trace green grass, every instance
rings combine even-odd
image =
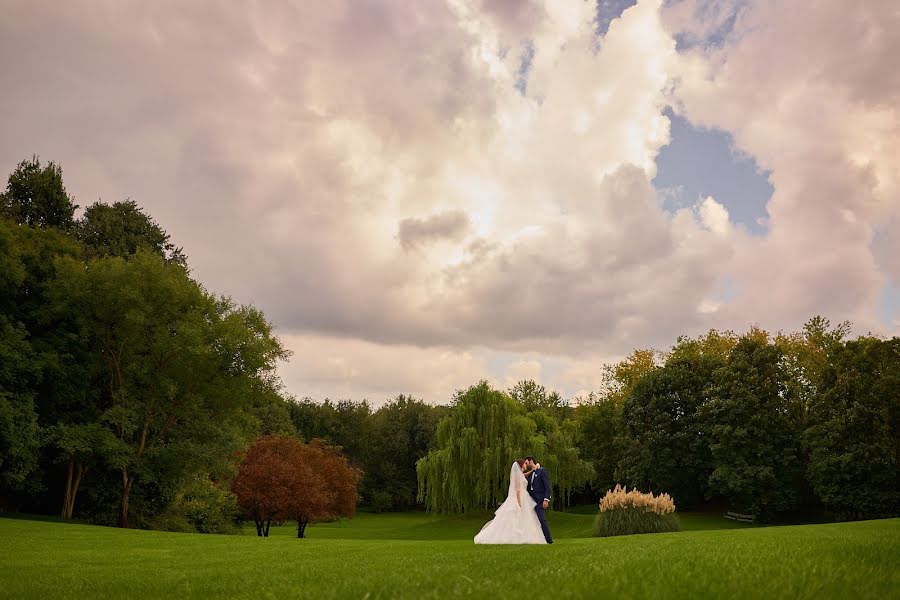
[[[372,598],[517,597],[536,593],[549,598],[598,598],[614,594],[637,598],[896,598],[900,589],[900,519],[838,524],[722,529],[699,529],[715,522],[685,515],[681,522],[697,525],[691,532],[589,539],[592,515],[553,513],[551,523],[558,542],[552,546],[475,546],[470,540],[484,520],[478,516],[440,520],[418,513],[395,515],[361,515],[353,521],[310,527],[308,540],[297,540],[292,526],[275,527],[272,537],[198,535],[129,530],[8,518],[0,519],[0,595],[11,598],[110,597],[149,598],[200,597],[337,598]]]
[[[355,519],[310,526],[306,533],[309,537],[317,539],[359,539],[436,541],[441,540],[462,540],[471,541],[474,536],[491,516],[487,513],[453,517],[435,517],[423,512],[412,512],[408,513],[388,513],[382,514],[360,513]],[[590,537],[594,516],[574,515],[563,513],[554,513],[551,517],[551,527],[555,536],[566,538]],[[273,527],[270,536],[296,536],[296,527],[292,523],[279,527]],[[255,534],[251,527],[246,527],[246,534]]]

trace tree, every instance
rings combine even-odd
[[[613,365],[609,364],[605,365],[603,375],[603,387],[601,394],[620,402],[626,398],[637,383],[648,373],[659,367],[661,353],[652,349],[637,349],[623,360]]]
[[[141,250],[130,261],[115,257],[92,260],[86,267],[73,261],[63,264],[56,293],[74,301],[85,318],[85,336],[90,339],[106,377],[108,406],[100,419],[130,451],[119,455],[114,466],[121,474],[119,525],[127,528],[131,494],[136,478],[158,479],[157,466],[180,470],[185,461],[174,459],[171,453],[180,451],[184,460],[198,456],[196,445],[203,443],[215,444],[231,435],[228,431],[245,405],[247,391],[255,380],[273,371],[276,361],[287,355],[260,312],[250,307],[238,307],[226,299],[214,299],[189,277],[185,269]]]
[[[844,322],[833,328],[827,319],[818,316],[809,320],[804,326],[802,332],[787,334],[781,333],[773,340],[781,353],[785,384],[785,392],[790,409],[790,415],[799,431],[805,429],[810,405],[819,392],[824,374],[833,354],[843,347],[843,340],[850,330],[850,322]]]
[[[37,228],[54,228],[67,231],[74,225],[74,213],[78,206],[74,204],[64,187],[61,167],[52,161],[43,168],[38,157],[34,156],[31,160],[23,160],[9,177],[6,190],[0,197],[0,216],[19,224]]]
[[[585,482],[590,474],[589,467],[579,457],[570,431],[554,431],[553,438],[539,434],[536,422],[524,413],[523,407],[508,395],[494,389],[483,381],[466,390],[457,392],[449,415],[438,423],[436,448],[417,462],[418,500],[424,502],[428,510],[445,513],[456,513],[495,506],[506,497],[509,467],[514,459],[530,454],[538,457],[549,471],[554,485],[565,492]]]
[[[371,444],[371,408],[366,401],[358,402],[347,400],[333,402],[327,399],[320,403],[306,398],[292,403],[289,407],[291,418],[300,437],[307,441],[318,438],[324,439],[330,444],[340,447],[346,456],[355,463],[362,464],[369,451]]]
[[[815,492],[827,508],[843,519],[877,518],[900,515],[900,337],[887,340],[863,338],[848,343],[834,354],[834,361],[825,370],[821,389],[810,404],[809,425],[803,436],[810,458],[807,474]]]
[[[666,492],[674,496],[679,506],[686,508],[695,507],[704,500],[710,468],[709,448],[698,415],[699,408],[708,400],[709,386],[714,372],[726,362],[728,353],[737,341],[734,334],[712,330],[697,338],[681,337],[666,355],[663,366],[656,366],[646,351],[642,361],[635,355],[635,367],[625,372],[631,374],[623,401],[622,414],[623,431],[622,458],[617,474],[625,482],[644,490]]]
[[[22,327],[11,324],[5,316],[0,315],[0,483],[4,488],[20,490],[27,487],[29,478],[37,469],[40,438],[38,423],[31,388],[39,369],[35,362],[32,349],[26,339],[26,333]]]
[[[576,442],[581,457],[592,465],[594,472],[594,477],[589,485],[590,501],[595,502],[603,492],[614,487],[617,482],[616,473],[622,458],[624,442],[622,416],[622,403],[614,396],[591,393],[586,397],[577,399],[574,416],[578,424]]]
[[[777,346],[768,342],[763,331],[751,330],[732,349],[725,365],[716,370],[709,400],[700,409],[711,452],[713,467],[709,480],[710,492],[724,496],[741,509],[754,512],[762,519],[770,518],[773,512],[788,510],[797,505],[799,482],[802,475],[798,458],[798,432],[792,427],[784,391],[781,355]]]
[[[343,517],[347,518],[354,517],[358,500],[357,486],[359,479],[358,471],[350,467],[346,459],[337,448],[329,446],[317,439],[309,444],[300,444],[297,462],[294,467],[299,474],[300,488],[296,503],[292,507],[297,524],[298,538],[304,538],[308,523],[332,520]]]
[[[292,435],[296,436],[297,432],[290,414],[290,401],[284,397],[278,381],[261,379],[252,382],[249,395],[251,404],[251,411],[258,423],[258,435],[269,435],[273,434]]]
[[[602,374],[602,384],[600,390],[575,399],[570,414],[576,425],[575,443],[581,457],[588,462],[594,474],[591,480],[580,493],[580,499],[595,502],[600,494],[613,487],[617,482],[617,473],[623,454],[626,439],[623,434],[622,409],[625,400],[642,377],[659,367],[660,352],[652,349],[637,349],[619,363],[605,365]]]
[[[448,411],[446,407],[436,407],[401,394],[374,412],[371,417],[371,441],[363,463],[365,473],[362,485],[365,500],[377,511],[392,510],[407,510],[416,503],[417,491],[416,462],[434,448],[437,423]]]
[[[545,387],[532,380],[521,380],[514,387],[508,390],[509,396],[521,404],[527,413],[542,411],[550,414],[557,419],[562,419],[566,416],[568,405],[556,391],[548,393]]]
[[[126,258],[133,256],[142,249],[158,255],[171,262],[182,266],[186,266],[186,258],[181,248],[174,245],[170,240],[170,236],[148,215],[143,212],[133,200],[126,200],[110,205],[98,202],[89,206],[75,228],[75,236],[88,250],[89,256],[98,257],[115,256]]]
[[[299,538],[305,537],[306,526],[311,522],[342,517],[352,517],[355,513],[358,475],[336,449],[317,441],[307,445],[293,437],[273,435],[260,438],[247,449],[231,488],[237,496],[239,505],[255,522],[258,536],[267,537],[272,521],[297,520]]]
[[[317,402],[310,398],[306,397],[301,399],[294,399],[287,404],[291,420],[300,438],[306,441],[317,438],[324,439],[335,445],[335,435],[338,425],[338,415],[333,403],[327,399],[322,402]]]
[[[58,368],[66,362],[63,356],[70,349],[64,323],[55,317],[52,302],[48,299],[47,290],[56,276],[55,257],[77,255],[77,246],[56,230],[39,230],[0,219],[0,484],[11,491],[34,491],[43,486],[38,468],[41,443],[40,417],[45,407],[59,404],[61,399],[54,392],[69,380]]]
[[[711,370],[701,363],[675,358],[662,367],[647,374],[636,384],[623,405],[622,419],[627,439],[621,464],[621,474],[627,483],[646,492],[669,493],[681,508],[695,507],[703,501],[709,469],[709,450],[701,433],[701,425],[697,413],[705,398],[705,390]]]
[[[66,519],[73,518],[75,503],[81,482],[91,469],[104,465],[104,459],[116,464],[120,459],[110,457],[125,455],[128,449],[111,432],[98,422],[88,422],[84,423],[60,423],[48,429],[50,445],[59,451],[55,461],[66,465],[66,478],[64,488],[61,516]]]
[[[304,479],[309,477],[308,469],[300,461],[301,443],[295,438],[274,435],[260,438],[247,449],[232,484],[232,491],[237,496],[239,506],[255,523],[258,536],[267,538],[272,521],[283,521],[295,516],[299,507],[299,503],[305,492],[303,488]]]

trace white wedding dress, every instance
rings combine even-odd
[[[518,463],[514,462],[511,469],[509,490],[507,498],[495,512],[495,518],[488,522],[474,538],[475,544],[546,544],[539,521],[534,509],[536,505],[527,490],[527,481]]]

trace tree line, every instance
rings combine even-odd
[[[20,510],[113,525],[201,531],[230,531],[242,515],[252,519],[255,509],[238,500],[253,497],[235,476],[255,440],[268,436],[285,436],[308,442],[305,457],[318,456],[316,448],[339,448],[351,463],[354,498],[375,510],[403,510],[416,506],[416,462],[432,445],[438,421],[449,409],[401,395],[374,411],[367,403],[295,400],[283,390],[274,367],[288,355],[260,310],[210,292],[191,276],[187,256],[162,228],[133,201],[91,204],[76,219],[77,206],[65,188],[60,166],[33,158],[17,165],[0,197],[0,510]],[[314,478],[329,481],[338,462],[316,459],[324,466]],[[324,507],[305,521],[341,512]],[[288,511],[279,509],[269,515],[280,521]]]
[[[825,318],[812,318],[800,332],[773,335],[755,328],[741,336],[713,331],[698,338],[683,338],[657,362],[635,355],[625,364],[641,373],[628,389],[622,389],[620,455],[614,477],[640,489],[669,492],[684,509],[715,498],[768,521],[779,513],[824,509],[841,520],[900,515],[900,340],[865,336],[848,341],[849,323],[832,327]]]
[[[261,432],[264,408],[281,395],[274,368],[287,354],[261,312],[209,292],[190,275],[184,253],[170,242],[168,234],[132,201],[90,205],[79,219],[74,218],[77,207],[64,188],[60,166],[34,159],[23,161],[10,176],[0,200],[0,458],[0,497],[7,508],[21,508],[58,514],[128,527],[135,517],[141,525],[164,513],[185,487],[196,486],[200,477],[210,489],[231,476],[236,454]]]
[[[491,508],[504,492],[510,461],[525,453],[538,456],[553,475],[556,506],[593,501],[618,483],[673,496],[680,509],[715,501],[768,518],[790,511],[826,510],[841,519],[886,516],[900,513],[900,340],[865,336],[848,340],[849,326],[814,317],[798,332],[773,334],[754,328],[743,334],[716,331],[679,339],[668,351],[639,350],[603,371],[604,386],[583,398],[566,399],[530,380],[503,391],[481,382],[457,392],[442,406],[400,394],[376,409],[366,402],[296,399],[285,393],[275,373],[276,364],[289,356],[260,310],[209,292],[191,276],[187,257],[162,228],[134,202],[94,203],[78,219],[58,165],[33,158],[18,165],[0,198],[0,510],[24,510],[123,526],[222,531],[257,509],[235,497],[236,474],[255,440],[271,435],[340,450],[357,485],[358,501],[375,512],[424,508],[445,513]],[[279,521],[295,509],[286,508],[269,515]],[[348,514],[344,506],[320,514]]]

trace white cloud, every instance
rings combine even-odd
[[[292,359],[280,370],[287,389],[297,396],[319,399],[367,399],[376,406],[400,394],[408,394],[432,403],[448,403],[457,389],[464,388],[482,379],[497,379],[489,370],[482,352],[449,348],[421,348],[407,345],[387,346],[362,340],[338,338],[318,335],[289,335],[282,335],[283,343],[294,353]]]
[[[700,204],[698,208],[702,223],[711,231],[716,234],[722,236],[727,236],[731,230],[731,226],[728,212],[726,208],[712,197],[708,196]]]
[[[535,359],[524,359],[515,362],[508,367],[503,387],[505,389],[511,388],[520,381],[527,380],[531,380],[539,382],[546,381],[542,376],[542,365],[540,361]]]
[[[297,7],[285,2],[237,6],[124,2],[18,3],[0,23],[0,68],[11,85],[0,98],[0,165],[8,170],[32,152],[63,163],[67,185],[82,204],[129,196],[147,208],[187,251],[195,273],[209,288],[261,306],[297,354],[283,372],[292,392],[301,395],[385,398],[404,391],[440,401],[484,376],[500,384],[534,373],[569,394],[599,387],[601,365],[638,347],[669,345],[677,335],[719,326],[742,329],[749,323],[792,328],[814,313],[875,324],[874,302],[888,274],[900,274],[898,73],[885,67],[900,51],[891,2],[874,1],[849,11],[810,2],[674,2],[641,0],[612,22],[604,39],[593,38],[594,2],[450,0],[428,4],[340,0]],[[773,173],[767,236],[754,237],[730,224],[724,197],[666,214],[652,185],[657,153],[669,140],[668,102],[695,123],[731,131],[737,147]],[[674,34],[698,43],[727,24],[732,14],[739,14],[733,34],[721,48],[676,53]],[[533,49],[524,95],[516,88],[527,40]],[[734,279],[737,296],[720,297],[723,278]],[[489,366],[500,352],[512,366],[498,371]]]
[[[696,48],[682,57],[672,98],[681,113],[699,125],[723,129],[733,134],[737,148],[752,155],[763,168],[769,169],[775,190],[768,207],[768,234],[762,239],[743,237],[736,242],[733,264],[728,268],[741,290],[722,312],[725,322],[752,321],[771,327],[794,327],[812,314],[824,313],[835,320],[848,318],[857,322],[862,330],[879,329],[877,302],[888,271],[878,267],[872,245],[876,231],[882,231],[886,250],[898,228],[887,220],[900,209],[900,142],[900,75],[885,67],[900,51],[900,14],[891,0],[870,1],[849,12],[841,5],[807,1],[780,2],[766,0],[745,4],[728,42],[719,48]],[[684,15],[710,3],[678,2],[666,11],[669,23],[680,23]]]

